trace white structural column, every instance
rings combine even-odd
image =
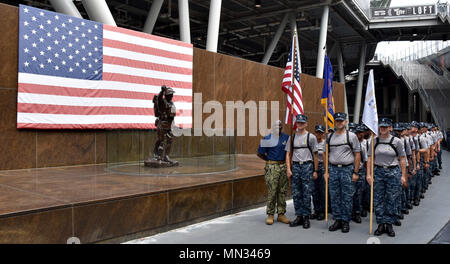
[[[321,20],[320,35],[319,42],[317,59],[316,68],[316,77],[321,78],[323,78],[324,60],[326,50],[326,46],[327,32],[328,26],[329,6],[327,5],[323,7],[323,11]]]
[[[151,34],[153,30],[161,8],[164,1],[165,0],[154,0],[152,4],[151,8],[148,15],[144,26],[143,31],[144,32]]]
[[[51,5],[52,5],[56,12],[79,18],[83,18],[82,17],[77,8],[73,3],[72,0],[50,0]]]
[[[360,113],[361,102],[364,73],[365,64],[366,50],[366,43],[362,42],[361,48],[360,59],[360,63],[358,73],[358,78],[357,82],[355,104],[353,120],[354,123],[359,123]]]
[[[189,11],[189,7],[188,0],[178,0],[179,19],[180,35],[180,40],[187,43],[191,43],[190,28]]]
[[[90,19],[104,24],[115,26],[117,26],[105,0],[82,0],[82,3],[87,12]]]
[[[266,52],[262,61],[263,64],[267,64],[269,61],[282,34],[283,33],[287,23],[287,21],[289,17],[289,13],[286,13],[283,18],[269,46],[266,51]]]
[[[341,46],[338,42],[336,49],[337,59],[338,63],[339,77],[339,82],[343,84],[344,86],[344,101],[345,113],[347,114],[347,118],[349,116],[348,113],[348,108],[346,92],[345,81],[344,66],[342,53]]]
[[[217,52],[218,41],[219,35],[220,15],[221,11],[221,4],[222,0],[211,0],[209,14],[208,28],[206,49],[209,51],[213,52]]]

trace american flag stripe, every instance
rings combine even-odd
[[[65,105],[80,106],[93,107],[97,106],[112,107],[132,107],[151,108],[148,103],[148,100],[136,99],[110,98],[81,97],[67,96],[54,95],[38,94],[28,93],[24,93],[18,92],[18,103],[31,103],[38,104]],[[180,110],[188,109],[192,109],[192,102],[178,102],[179,107],[180,105]]]
[[[113,57],[128,59],[132,59],[137,61],[148,62],[152,62],[159,65],[164,66],[177,66],[188,70],[192,70],[192,61],[187,61],[168,58],[154,55],[150,55],[126,50],[109,47],[103,47],[103,54],[108,56],[109,54]]]
[[[184,54],[192,56],[193,52],[192,45],[183,42],[171,40],[156,36],[139,32],[107,25],[103,25],[104,33],[103,38],[111,40],[117,40],[122,41],[126,39],[127,43],[139,45],[160,50],[163,52],[173,52],[179,54]],[[161,44],[164,43],[164,49],[161,49]]]
[[[37,104],[19,103],[18,106],[21,110],[20,112],[27,113],[38,113],[61,114],[72,114],[72,115],[81,113],[87,115],[104,115],[114,113],[112,114],[146,115],[154,115],[154,110],[150,108],[144,108],[114,107],[94,107],[88,108],[81,106],[72,106],[62,105],[64,106],[45,104]],[[189,116],[192,114],[192,110],[177,110],[177,115],[182,116]]]
[[[59,124],[37,123],[18,123],[18,127],[26,129],[26,128],[33,129],[110,129],[112,124]],[[152,129],[155,127],[150,124],[128,123],[114,123],[114,128],[117,129]]]
[[[135,31],[131,31],[127,29],[112,26],[108,25],[104,25],[104,27],[111,31],[114,31],[120,33],[124,33],[131,36],[137,36],[137,37],[146,39],[155,40],[164,43],[169,44],[173,44],[177,46],[189,48],[192,48],[192,45],[187,43],[167,38],[157,36],[153,35],[143,34],[140,32]],[[187,50],[186,53],[190,53]]]
[[[90,115],[122,114],[133,115],[154,115],[154,110],[149,108],[144,108],[114,107],[92,107],[88,108],[81,106],[65,106],[38,104],[33,104],[19,103],[18,107],[22,113],[38,113],[61,114],[69,114],[73,115],[77,114]],[[192,110],[177,110],[177,116],[189,116],[192,114]]]
[[[141,123],[145,124],[154,123],[156,119],[154,116],[132,115],[81,115],[83,117],[80,122],[77,122],[77,124],[106,124],[127,123],[131,119],[135,121],[132,123]],[[71,115],[65,114],[66,115],[54,114],[28,113],[18,113],[17,119],[19,123],[39,123],[33,120],[44,120],[49,119],[50,122],[54,118],[58,118],[60,124],[73,124],[73,119],[80,119],[80,115]],[[190,117],[181,116],[179,117],[181,121],[186,123],[189,121]]]
[[[181,88],[192,89],[192,82],[187,82],[175,81],[167,79],[147,77],[142,76],[138,76],[130,74],[124,74],[116,72],[103,72],[103,78],[107,80],[127,83],[136,84],[140,84],[156,86],[160,86],[164,85],[175,88]]]
[[[141,69],[132,67],[124,66],[113,64],[109,64],[103,63],[103,71],[106,73],[120,73],[124,75],[139,77],[144,77],[153,80],[173,80],[173,82],[179,86],[178,88],[186,87],[192,84],[192,79],[191,75],[177,74],[160,71],[149,70],[145,69]],[[160,78],[148,78],[148,76],[154,76],[156,75]]]
[[[104,63],[109,64],[114,64],[118,65],[138,68],[143,69],[151,69],[155,71],[174,73],[180,74],[191,75],[192,75],[192,69],[177,67],[176,66],[164,65],[153,63],[142,61],[135,60],[124,58],[119,57],[115,57],[104,55],[103,58]]]
[[[192,55],[189,55],[172,52],[162,50],[144,46],[134,44],[130,44],[125,42],[106,39],[104,39],[103,45],[106,47],[115,48],[136,52],[148,55],[160,56],[167,58],[184,61],[188,61],[186,62],[192,61]]]
[[[19,78],[19,84],[28,84],[45,85],[62,87],[71,88],[78,88],[83,86],[84,89],[112,90],[122,91],[141,92],[147,92],[153,94],[159,93],[161,89],[160,86],[156,86],[136,84],[132,86],[125,82],[104,81],[100,82],[91,80],[84,80],[68,78],[50,76],[44,75],[37,76],[34,74],[20,73]],[[184,96],[191,96],[192,89],[180,88],[174,88],[175,95]]]
[[[69,67],[65,68],[67,74],[63,75],[48,68],[46,75],[27,71],[28,64],[19,68],[17,128],[63,129],[103,129],[107,128],[130,129],[145,129],[154,128],[155,119],[152,100],[154,95],[159,93],[162,85],[172,87],[175,92],[173,99],[177,112],[175,123],[178,127],[188,128],[192,127],[192,75],[193,49],[192,45],[178,41],[84,20],[21,5],[20,32],[31,32],[31,14],[34,20],[38,19],[31,35],[40,32],[45,40],[45,47],[49,46],[44,57],[55,60],[53,64],[48,63],[42,66],[49,67],[55,65],[58,60],[52,56],[56,51],[60,53],[68,64],[74,65],[77,59],[81,64],[87,60],[93,60],[94,56],[88,58],[86,50],[91,49],[93,53],[100,51],[100,65],[93,63],[89,65],[89,69],[84,65],[85,70],[101,74],[101,79],[67,77]],[[69,43],[57,40],[60,34],[72,37],[70,47],[78,45],[76,51],[84,56],[81,62],[81,56],[68,59],[69,51],[74,52],[76,48],[59,51]],[[88,38],[94,38],[86,31],[89,25],[93,31],[100,28],[101,45],[97,46],[86,43]],[[21,39],[22,43],[19,43],[19,52],[23,52],[21,47],[27,47],[40,61],[42,53],[27,46],[32,44]],[[31,62],[28,52],[20,54],[23,62]],[[56,26],[65,28],[66,32],[58,34]],[[80,72],[80,68],[71,67]],[[72,26],[68,32],[67,26]],[[40,67],[34,66],[34,71]],[[37,42],[35,37],[33,45]]]
[[[294,107],[294,112],[301,113],[303,112],[303,108],[299,107],[299,105],[295,103],[294,102],[293,109]],[[290,96],[287,100],[287,108],[291,109],[292,100]]]
[[[303,109],[302,94],[300,88],[299,90],[300,85],[295,79],[294,82],[294,109],[296,113],[302,113],[304,112]],[[292,94],[290,89],[285,88],[287,95],[287,108],[289,109],[289,113],[291,108]]]
[[[73,88],[57,86],[41,85],[21,83],[21,93],[43,94],[50,95],[72,96],[75,97],[85,97],[92,98],[90,97],[109,98],[126,98],[131,99],[152,100],[155,93],[140,92],[126,91],[122,91],[102,89],[95,89]],[[192,97],[175,95],[173,100],[187,102],[192,102]]]

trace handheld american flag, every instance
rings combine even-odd
[[[293,35],[292,43],[287,62],[282,83],[282,91],[286,93],[287,97],[287,106],[285,122],[287,124],[291,124],[295,122],[292,119],[292,115],[296,116],[304,113],[303,107],[302,96],[301,84],[300,79],[300,54],[298,48],[298,43],[296,43],[296,34]],[[293,107],[291,106],[293,100]],[[292,108],[293,114],[291,111]]]
[[[19,40],[18,99],[17,128],[55,129],[155,129],[152,97],[160,92],[160,86],[164,85],[172,87],[175,92],[173,99],[177,110],[175,125],[185,128],[192,127],[192,71],[193,49],[192,45],[178,41],[120,28],[27,6],[19,5]]]

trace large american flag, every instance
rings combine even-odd
[[[191,44],[116,27],[27,6],[19,5],[19,47],[17,128],[53,129],[148,129],[155,128],[155,119],[152,100],[154,95],[159,93],[163,84],[175,90],[173,100],[177,109],[175,124],[186,129],[192,127],[192,72],[193,48]]]
[[[298,48],[298,42],[296,39],[296,35],[295,33],[292,39],[292,43],[287,62],[282,83],[282,91],[287,94],[287,106],[285,122],[287,124],[291,124],[295,122],[292,119],[291,107],[292,101],[292,89],[294,97],[293,112],[294,117],[298,115],[304,113],[303,107],[302,96],[301,84],[300,79],[300,54]],[[292,78],[292,72],[294,72],[294,78]],[[295,61],[295,65],[293,65],[293,61]],[[294,80],[292,84],[292,79]]]

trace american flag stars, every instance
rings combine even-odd
[[[64,15],[51,15],[31,7],[27,7],[20,10],[20,21],[25,26],[21,28],[20,34],[24,38],[20,45],[19,64],[23,71],[29,73],[52,75],[71,78],[98,80],[102,79],[102,72],[103,56],[102,52],[103,38],[103,29],[101,25],[96,22],[88,21]],[[49,63],[53,67],[46,67]]]

